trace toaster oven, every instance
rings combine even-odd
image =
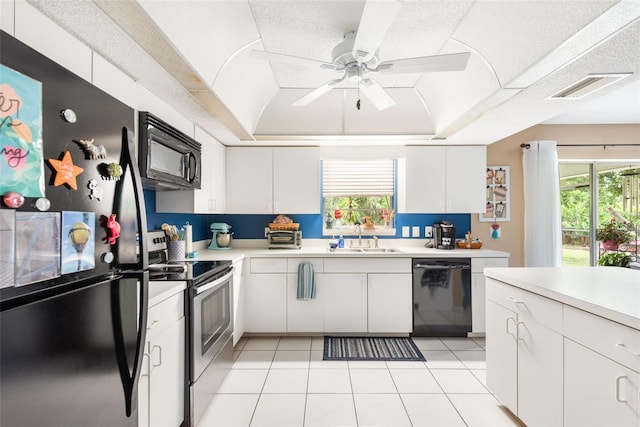
[[[301,231],[283,230],[271,230],[267,232],[268,248],[271,249],[301,249],[301,239],[302,233]]]

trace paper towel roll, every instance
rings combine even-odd
[[[192,227],[188,222],[185,226],[185,251],[187,255],[192,252]]]

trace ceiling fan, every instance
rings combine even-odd
[[[373,79],[365,77],[367,73],[419,73],[441,71],[459,71],[465,69],[470,56],[469,52],[408,58],[379,62],[377,50],[401,5],[397,0],[367,0],[365,5],[357,31],[353,31],[346,34],[343,41],[332,50],[332,63],[306,58],[257,50],[251,50],[250,57],[271,61],[331,70],[342,73],[342,77],[330,81],[312,91],[292,104],[294,106],[305,106],[331,90],[345,80],[358,82],[358,87],[380,111],[395,104],[394,100],[380,84]],[[360,99],[356,107],[360,109]]]

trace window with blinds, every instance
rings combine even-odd
[[[322,188],[324,207],[324,228],[325,234],[353,234],[352,230],[356,224],[360,224],[364,233],[369,230],[375,233],[393,232],[395,173],[395,161],[391,159],[359,160],[335,160],[327,159],[322,162]]]

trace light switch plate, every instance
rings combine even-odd
[[[425,238],[433,238],[433,227],[431,226],[425,226]]]
[[[409,226],[403,226],[402,229],[402,237],[410,237],[409,230]]]
[[[412,237],[420,237],[420,227],[418,226],[412,226]]]

